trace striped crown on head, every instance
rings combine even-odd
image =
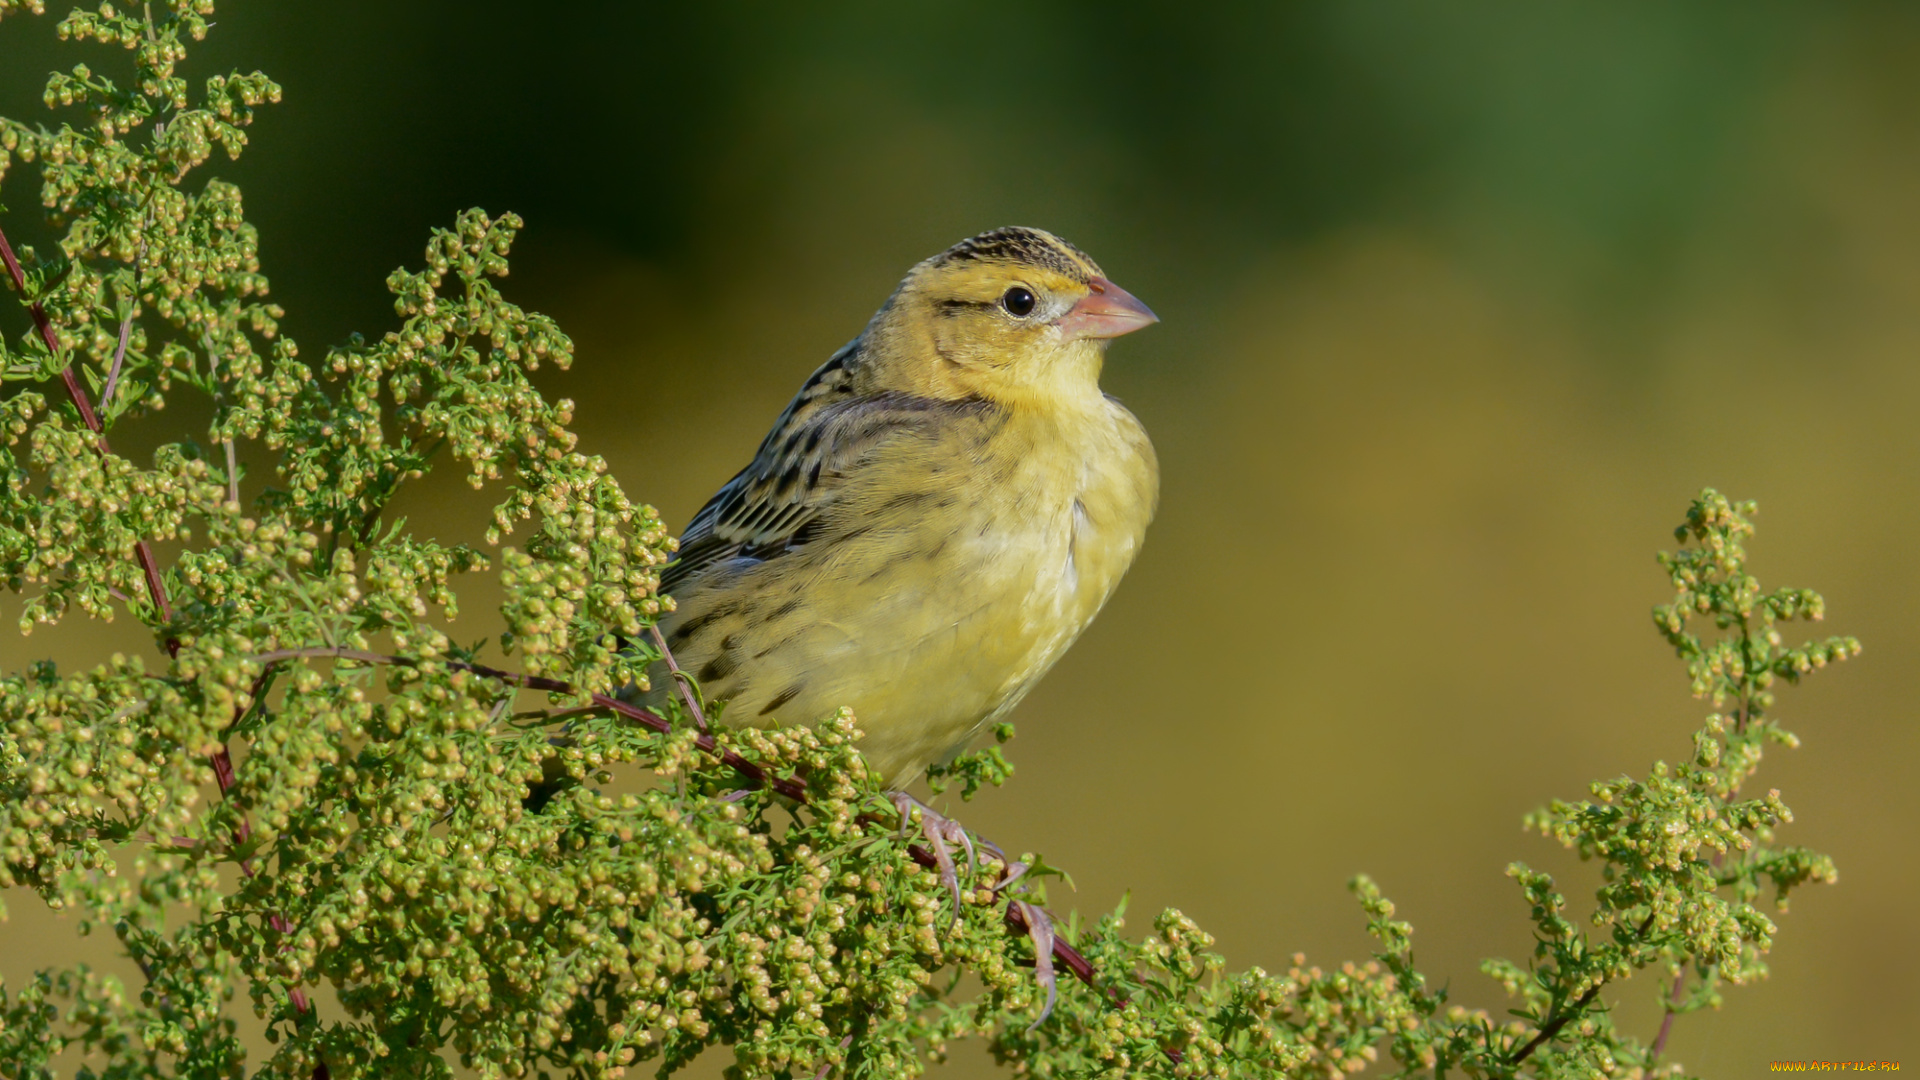
[[[1092,259],[1072,244],[1043,230],[1016,226],[998,228],[961,241],[934,259],[934,265],[968,261],[992,261],[1024,264],[1051,270],[1083,284],[1095,276],[1104,276]]]

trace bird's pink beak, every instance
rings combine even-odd
[[[1159,321],[1158,317],[1143,303],[1125,290],[1105,278],[1096,276],[1089,280],[1090,293],[1076,304],[1056,322],[1064,338],[1070,340],[1086,338],[1109,339],[1124,335]]]

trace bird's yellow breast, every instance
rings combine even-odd
[[[767,562],[694,581],[662,628],[672,637],[680,627],[677,658],[710,697],[727,700],[723,719],[734,726],[808,722],[850,705],[866,734],[861,748],[890,784],[901,787],[1015,705],[1091,621],[1135,556],[1157,501],[1157,466],[1145,433],[1127,410],[1096,392],[1063,408],[996,408],[890,444],[849,480],[831,515],[806,544]]]

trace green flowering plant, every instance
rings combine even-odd
[[[151,1077],[621,1076],[642,1065],[668,1075],[716,1045],[731,1049],[734,1076],[916,1076],[960,1038],[984,1038],[999,1061],[1031,1076],[1338,1077],[1389,1056],[1395,1075],[1679,1075],[1660,1059],[1673,1019],[1760,975],[1776,927],[1757,902],[1835,875],[1828,859],[1772,839],[1790,815],[1778,795],[1742,797],[1767,745],[1794,741],[1770,716],[1774,687],[1859,651],[1850,638],[1786,646],[1778,625],[1823,614],[1811,591],[1760,592],[1744,562],[1752,509],[1704,492],[1664,558],[1676,595],[1654,618],[1713,707],[1686,761],[1593,786],[1590,801],[1551,804],[1529,823],[1602,866],[1592,929],[1576,926],[1549,876],[1513,865],[1536,930],[1532,956],[1484,965],[1517,1004],[1505,1021],[1455,1005],[1413,965],[1409,930],[1369,880],[1353,883],[1380,951],[1365,963],[1231,973],[1205,933],[1175,910],[1130,938],[1120,910],[1089,922],[1048,912],[1050,865],[993,850],[888,797],[857,752],[858,718],[845,713],[793,730],[710,730],[695,692],[656,714],[620,697],[665,650],[652,630],[673,542],[653,509],[633,502],[569,431],[571,404],[542,396],[531,374],[572,359],[567,336],[499,291],[520,220],[471,210],[431,236],[421,269],[391,275],[398,328],[306,360],[283,335],[237,187],[198,175],[218,150],[237,156],[255,110],[281,96],[266,75],[233,73],[192,88],[176,68],[210,26],[211,0],[172,0],[70,13],[58,33],[130,53],[122,83],[83,64],[48,80],[46,104],[69,111],[58,129],[0,118],[0,171],[34,164],[54,246],[0,246],[20,317],[0,338],[0,580],[23,597],[21,632],[73,616],[133,619],[152,633],[153,650],[63,672],[47,661],[0,675],[0,888],[75,914],[79,933],[110,932],[143,986],[73,964],[0,985],[0,1075]],[[395,493],[444,461],[498,497],[478,547],[421,537],[390,513]],[[1645,969],[1657,970],[1666,1019],[1650,1042],[1616,1031],[1603,992]],[[151,430],[182,394],[210,403],[210,425],[137,463],[111,447],[121,430]],[[499,632],[466,645],[450,633],[459,582],[486,573],[500,582]],[[968,799],[1013,771],[997,745],[940,770]],[[257,1061],[233,1003],[242,991],[270,1050]],[[0,17],[41,12],[39,0],[0,0]]]

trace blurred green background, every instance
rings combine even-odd
[[[465,205],[521,212],[529,222],[509,292],[558,318],[580,345],[577,365],[543,384],[576,400],[585,443],[678,528],[741,463],[806,373],[855,332],[912,262],[992,225],[1035,224],[1071,237],[1165,320],[1112,349],[1106,381],[1152,431],[1164,468],[1164,502],[1140,562],[1100,620],[1018,713],[1017,779],[964,811],[978,832],[1071,868],[1081,910],[1107,910],[1131,889],[1137,927],[1176,904],[1213,932],[1235,967],[1362,958],[1368,945],[1343,881],[1369,871],[1415,925],[1422,964],[1466,1004],[1505,1007],[1477,961],[1530,949],[1525,912],[1502,868],[1515,858],[1562,872],[1566,892],[1590,895],[1595,872],[1518,828],[1525,810],[1685,752],[1701,706],[1646,616],[1667,591],[1652,556],[1702,485],[1762,501],[1756,568],[1764,583],[1823,589],[1833,631],[1864,638],[1864,657],[1783,696],[1779,712],[1806,744],[1769,760],[1756,785],[1779,787],[1802,819],[1781,838],[1834,854],[1841,883],[1803,894],[1783,923],[1772,979],[1676,1026],[1669,1057],[1704,1075],[1754,1075],[1774,1058],[1920,1059],[1920,739],[1915,728],[1920,432],[1920,5],[1886,2],[1290,3],[526,4],[231,2],[187,74],[261,67],[286,87],[243,161],[212,169],[243,184],[289,333],[308,351],[393,323],[381,280]],[[0,23],[0,110],[33,118],[49,66],[123,63],[101,48],[50,47],[52,17]],[[11,978],[82,947],[25,895],[13,895],[0,968]],[[0,668],[48,654],[79,663],[111,640],[151,649],[122,624],[0,641]],[[416,498],[415,519],[443,539],[479,541],[484,509],[453,483]],[[1660,987],[1644,978],[1620,989],[1619,1020],[1650,1038]],[[36,202],[30,171],[17,168],[0,194],[19,211]],[[964,1049],[946,1076],[985,1074],[984,1056]],[[469,603],[463,638],[490,631],[485,604]]]

